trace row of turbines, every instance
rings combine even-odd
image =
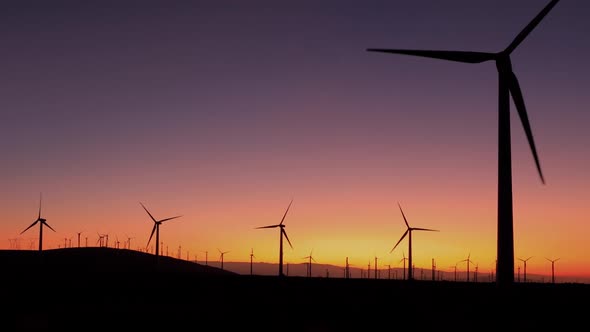
[[[510,56],[560,0],[552,0],[535,16],[504,50],[496,53],[464,51],[398,49],[368,48],[368,52],[378,52],[422,57],[473,64],[494,61],[498,72],[498,168],[497,215],[497,272],[496,283],[501,286],[508,286],[514,283],[514,257],[513,212],[512,168],[511,149],[510,110],[510,102],[511,96],[515,105],[527,138],[541,182],[545,183],[533,137],[520,84],[513,70]],[[279,224],[259,227],[263,228],[280,228],[279,265],[279,276],[283,276],[283,236],[292,247],[284,228],[285,215]],[[156,233],[156,255],[159,255],[159,226],[165,221],[181,217],[178,216],[157,220],[144,208],[155,223],[149,240]],[[410,227],[404,215],[407,229],[398,243],[407,235],[409,236],[409,263],[412,267],[411,236],[412,231],[434,231],[436,230]],[[42,237],[43,225],[53,230],[41,216],[39,209],[39,217],[28,229],[39,223],[40,227],[39,250],[42,250]],[[413,278],[413,271],[408,269],[408,280]]]
[[[405,257],[405,251],[402,251],[403,258],[399,261],[403,264],[403,280],[415,280],[414,274],[415,268],[412,258],[412,231],[425,231],[438,232],[439,230],[424,228],[410,226],[405,214],[400,204],[398,203],[399,208],[405,224],[407,228],[398,241],[393,247],[390,252],[391,254],[407,235],[408,238],[408,250],[409,256]],[[256,227],[256,229],[279,228],[279,276],[285,276],[283,269],[283,238],[287,240],[289,246],[293,249],[292,244],[285,230],[285,220],[294,200],[291,200],[281,220],[278,224]],[[181,217],[180,215],[161,219],[156,219],[141,201],[140,204],[154,223],[151,233],[146,246],[146,252],[155,233],[156,239],[155,256],[163,255],[163,250],[159,235],[159,227],[163,222]],[[42,235],[43,225],[55,232],[55,230],[48,224],[46,219],[41,217],[42,197],[42,193],[40,197],[39,214],[37,218],[31,225],[21,232],[22,234],[32,227],[39,223],[40,227],[39,240],[39,250],[42,251]],[[466,281],[470,282],[470,264],[475,264],[471,259],[471,253],[469,253],[466,259],[461,260],[450,268],[454,268],[454,280],[457,281],[457,265],[461,263],[466,263]],[[306,274],[308,277],[312,277],[312,262],[316,262],[312,248],[309,255],[301,258],[307,260],[306,265],[307,269]],[[101,247],[108,247],[109,235],[97,233],[98,237],[97,244]],[[551,263],[552,278],[551,276],[552,283],[555,283],[554,264],[560,258],[554,259],[545,258]],[[219,258],[222,270],[224,268],[224,256],[231,251],[224,251],[217,249],[220,255]],[[350,278],[350,265],[347,256],[344,271],[344,278]],[[517,258],[524,263],[524,282],[527,281],[526,263],[533,257],[531,256],[525,259]],[[374,257],[374,278],[378,279],[378,257]],[[250,254],[250,274],[253,274],[253,260],[255,257],[252,247]],[[131,238],[128,235],[123,247],[131,250]],[[71,247],[72,238],[64,238],[64,248]],[[432,259],[432,280],[435,280],[435,273],[436,267],[434,259]],[[78,247],[81,247],[81,236],[82,232],[77,232],[77,239]],[[370,279],[371,263],[369,260],[366,277]],[[478,267],[477,263],[474,274],[474,281],[477,283]],[[117,237],[115,241],[115,248],[120,249],[120,242]],[[391,265],[388,265],[388,279],[391,279]],[[205,251],[205,264],[208,265],[208,251]],[[178,258],[181,259],[181,246],[178,247]],[[518,282],[520,282],[520,265],[518,268]],[[85,246],[88,246],[88,237],[85,237]],[[361,278],[364,272],[361,268]],[[189,256],[187,251],[187,261]],[[408,267],[406,270],[406,261]]]

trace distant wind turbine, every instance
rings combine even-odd
[[[283,277],[284,276],[283,271],[283,238],[284,236],[290,246],[293,250],[293,247],[290,241],[284,228],[285,228],[284,221],[288,211],[293,201],[294,200],[291,200],[279,224],[266,226],[256,227],[256,229],[273,228],[280,228],[280,234],[279,257],[279,274],[278,272],[279,277]]]
[[[412,252],[412,231],[416,230],[417,231],[438,231],[438,230],[422,228],[410,227],[410,226],[401,207],[402,206],[398,203],[399,207],[405,223],[407,227],[407,229],[402,236],[391,250],[390,254],[408,234],[408,244],[409,249],[408,264],[409,268],[408,271],[408,280],[413,280],[413,275]]]
[[[551,279],[553,284],[555,283],[554,268],[554,263],[560,259],[561,258],[557,258],[552,260],[548,258],[545,259],[549,261],[550,263],[551,261],[551,269],[552,275],[552,279]]]
[[[406,278],[406,262],[408,259],[409,258],[405,257],[405,253],[406,252],[402,251],[403,257],[400,261],[401,262],[403,262],[403,280],[407,279]]]
[[[309,252],[311,253],[307,256],[303,257],[303,259],[308,259],[308,272],[307,270],[308,277],[312,277],[312,259],[315,263],[315,260],[312,255],[313,251],[313,249]]]
[[[224,255],[230,252],[228,251],[222,252],[219,248],[218,250],[220,254],[221,269],[223,270],[224,268]]]
[[[181,217],[180,215],[163,219],[159,220],[156,220],[144,205],[140,202],[140,203],[143,208],[154,222],[154,226],[152,230],[151,234],[146,245],[146,249],[148,247],[151,240],[154,234],[155,233],[156,233],[156,237],[155,241],[156,245],[155,252],[156,257],[159,257],[160,254],[159,249],[160,242],[159,239],[159,228],[162,223],[169,220],[175,219]]]
[[[526,278],[527,274],[526,271],[527,261],[532,258],[532,257],[532,256],[525,259],[518,258],[519,260],[523,262],[524,266],[524,281],[526,284]]]
[[[253,258],[255,257],[253,253],[253,248],[251,248],[250,259],[250,275],[253,275]]]
[[[390,49],[370,48],[366,51],[389,53],[432,58],[465,63],[480,63],[488,61],[495,61],[498,72],[498,111],[499,115],[498,136],[498,186],[497,241],[497,283],[502,286],[514,284],[514,255],[513,222],[512,175],[510,120],[510,99],[511,95],[519,115],[530,146],[541,182],[545,183],[535,145],[521,89],[517,78],[512,69],[510,55],[525,39],[557,3],[560,0],[552,0],[536,16],[515,38],[504,50],[496,53],[453,51]]]
[[[80,241],[81,233],[83,232],[77,232],[77,244],[79,249],[81,245],[80,246]]]
[[[42,247],[43,227],[44,225],[48,227],[50,229],[55,232],[55,231],[48,223],[47,225],[46,219],[41,217],[41,212],[42,194],[40,194],[40,200],[38,218],[28,227],[20,233],[21,235],[27,231],[29,229],[34,226],[38,223],[39,225],[39,251],[42,251]]]
[[[474,263],[470,260],[470,253],[469,253],[467,258],[463,260],[459,261],[460,262],[466,262],[467,266],[466,281],[469,282],[469,276],[470,268],[469,270],[470,264],[470,263]]]

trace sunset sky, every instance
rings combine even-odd
[[[549,0],[285,1],[210,1],[7,1],[0,5],[0,33],[2,44],[0,116],[0,212],[0,249],[12,248],[37,249],[38,226],[19,234],[37,218],[40,192],[44,194],[42,215],[57,232],[44,229],[44,248],[56,248],[78,232],[95,247],[99,233],[109,233],[109,242],[131,240],[132,249],[145,248],[153,223],[140,205],[141,201],[157,219],[183,215],[160,226],[161,241],[175,253],[180,245],[184,255],[217,261],[219,249],[227,252],[224,261],[247,261],[252,247],[257,261],[278,262],[279,230],[254,228],[279,223],[291,199],[293,203],[284,223],[294,249],[285,246],[285,262],[302,263],[311,250],[317,262],[343,265],[346,257],[358,268],[377,257],[383,265],[401,266],[400,260],[407,251],[407,238],[390,254],[406,228],[397,204],[401,204],[411,226],[437,229],[441,232],[413,232],[413,256],[415,267],[429,267],[433,257],[440,269],[450,270],[469,255],[482,273],[493,269],[496,255],[497,160],[497,71],[493,62],[466,64],[365,51],[369,48],[437,49],[493,52],[502,51]],[[512,124],[515,261],[533,256],[527,263],[527,273],[551,275],[551,264],[545,258],[561,258],[555,265],[556,275],[590,277],[590,129],[590,38],[590,3],[586,0],[562,0],[512,54],[513,68],[521,84],[546,183],[541,183],[519,119],[511,102]]]

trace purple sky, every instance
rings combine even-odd
[[[368,182],[396,188],[398,178],[417,180],[422,191],[452,182],[444,180],[465,177],[476,186],[484,183],[494,200],[497,144],[497,72],[493,62],[474,65],[367,52],[367,48],[411,48],[494,52],[502,50],[549,1],[545,0],[512,0],[319,1],[214,1],[4,1],[0,6],[1,73],[0,134],[2,209],[23,208],[15,216],[28,216],[41,191],[53,192],[54,200],[68,200],[83,207],[117,194],[130,200],[136,213],[138,196],[150,191],[148,199],[174,201],[191,192],[193,202],[206,197],[220,207],[225,199],[239,201],[242,190],[254,188],[276,200],[279,211],[293,195],[288,186],[308,181],[323,187],[325,194],[341,192],[342,180],[366,176]],[[559,193],[568,192],[582,201],[588,198],[590,99],[590,65],[590,3],[586,0],[562,0],[512,55],[513,67],[521,83],[547,184],[563,184]],[[520,122],[513,111],[514,182],[538,190],[539,182]],[[411,184],[398,186],[389,208]],[[3,233],[21,228],[22,220],[0,229]]]

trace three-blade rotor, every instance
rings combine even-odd
[[[154,222],[154,225],[151,232],[150,236],[146,245],[146,247],[150,245],[149,244],[155,232],[159,230],[159,225],[166,221],[178,218],[182,216],[183,215],[179,215],[159,220],[156,220],[146,207],[145,207],[143,203],[140,202],[140,204]]]

